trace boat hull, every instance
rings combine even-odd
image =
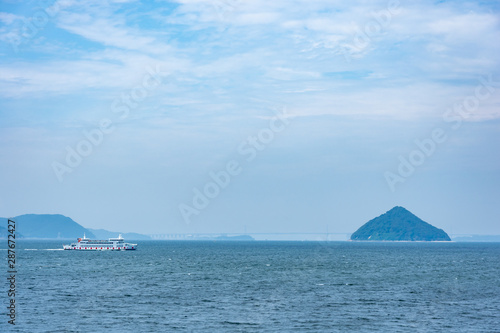
[[[63,250],[88,251],[118,251],[137,250],[137,244],[125,243],[123,239],[120,234],[118,238],[109,238],[109,240],[93,240],[86,238],[84,233],[84,238],[78,238],[77,242],[69,244],[63,245]]]
[[[111,248],[105,247],[107,248],[95,247],[84,247],[80,248],[76,247],[64,246],[63,249],[66,250],[85,251],[123,251],[136,250],[137,246],[132,247],[128,248]]]

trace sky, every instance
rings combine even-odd
[[[366,222],[396,206],[403,206],[425,221],[454,234],[500,234],[500,3],[496,1],[386,1],[284,0],[72,1],[1,1],[0,10],[0,216],[9,217],[30,213],[67,215],[85,227],[149,234],[194,233],[305,233],[310,232],[351,233]]]

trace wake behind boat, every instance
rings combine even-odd
[[[72,243],[69,245],[63,245],[63,250],[136,250],[138,244],[124,243],[121,233],[117,238],[110,238],[107,240],[93,240],[86,238],[84,233],[84,238],[78,238],[76,243]]]

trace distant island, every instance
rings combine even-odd
[[[254,241],[255,239],[249,235],[242,235],[232,236],[222,235],[214,238],[215,240],[230,241]]]
[[[7,220],[5,219],[0,218],[0,222],[2,225],[1,225],[0,226],[0,239],[7,239],[8,237],[9,232],[8,232],[7,228],[6,228],[2,226],[3,225],[7,225]],[[16,237],[21,238],[23,238],[23,236],[21,233],[17,232],[16,233]]]
[[[122,234],[122,238],[123,237],[128,240],[149,240],[152,238],[149,236],[137,233],[114,232],[102,229],[95,229],[87,228],[87,230],[88,230],[94,234],[97,239],[106,239],[110,238],[115,237],[119,234]]]
[[[16,221],[16,238],[35,239],[74,239],[82,237],[85,233],[86,237],[92,239],[107,239],[118,236],[120,233],[126,240],[152,240],[153,238],[147,235],[136,233],[117,232],[100,229],[96,229],[86,228],[79,224],[69,217],[59,214],[25,214],[10,218]],[[225,234],[219,235],[204,236],[188,235],[181,240],[200,240],[223,241],[251,241],[255,239],[248,235],[237,235],[229,236]],[[4,239],[8,237],[7,229],[3,226],[7,226],[7,218],[0,218],[0,239]]]
[[[105,239],[116,237],[120,234],[127,240],[178,240],[233,241],[251,241],[256,239],[248,234],[235,235],[219,234],[184,234],[162,235],[157,234],[147,235],[136,233],[129,233],[99,229],[86,228],[69,217],[59,214],[25,214],[10,218],[16,220],[16,238],[27,239],[74,239],[84,236],[93,239]],[[403,207],[394,207],[393,209],[366,223],[350,236],[351,241],[450,241],[450,237],[443,231],[423,221]],[[452,240],[458,242],[500,242],[500,235],[472,235],[463,234],[454,236]],[[0,239],[6,239],[8,235],[7,227],[7,218],[0,218]],[[346,233],[342,241],[349,237]],[[164,236],[175,236],[170,238]]]
[[[10,218],[16,221],[16,233],[19,238],[38,238],[42,239],[59,238],[74,238],[81,237],[85,232],[88,237],[95,237],[95,235],[87,229],[77,223],[70,218],[59,214],[26,214]],[[0,225],[6,225],[7,218],[0,218]]]
[[[404,208],[397,206],[387,212],[367,222],[351,235],[350,240],[357,241],[452,241],[447,233],[441,229],[439,229],[422,220]]]
[[[60,214],[24,214],[13,218],[16,222],[16,234],[18,238],[45,239],[75,239],[81,237],[85,234],[87,238],[96,239],[107,239],[111,237],[116,237],[121,232],[114,232],[101,229],[89,229],[84,227],[68,217]],[[135,233],[121,233],[123,237],[129,240],[148,240],[152,238],[149,236]],[[7,234],[6,229],[2,226],[7,225],[7,218],[0,218],[0,238],[6,238]]]

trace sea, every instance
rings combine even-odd
[[[16,247],[15,301],[15,326],[8,323],[9,289],[6,240],[1,241],[2,268],[0,332],[295,332],[500,332],[500,243],[408,242],[357,242],[219,241],[139,241],[137,251],[62,251],[62,241],[43,241],[17,240]]]

